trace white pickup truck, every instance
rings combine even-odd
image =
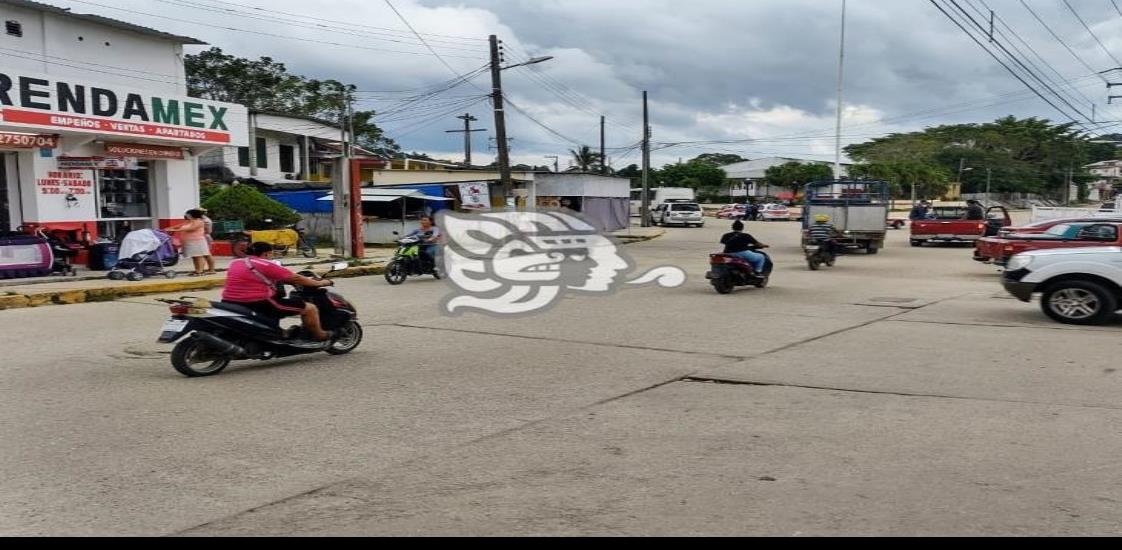
[[[1108,323],[1122,306],[1122,247],[1111,247],[1055,249],[1031,251],[1016,255],[1009,260],[1002,280],[1006,290],[1022,301],[1030,302],[1035,294],[1042,294],[1041,304],[1045,314],[1060,323],[1078,325],[1095,325]]]

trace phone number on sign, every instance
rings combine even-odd
[[[52,136],[9,134],[0,133],[0,146],[8,146],[24,148],[50,148],[52,149],[57,147],[57,138]]]

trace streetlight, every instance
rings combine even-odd
[[[501,72],[507,69],[536,64],[551,60],[552,56],[537,57],[522,63],[506,67],[501,66],[500,44],[496,34],[489,37],[490,46],[492,82],[493,86],[492,98],[496,127],[496,136],[498,148],[498,160],[500,176],[500,184],[504,206],[512,190],[513,186],[510,162],[509,145],[507,138],[505,115],[505,98],[502,87]]]

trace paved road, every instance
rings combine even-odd
[[[651,534],[863,535],[984,534],[1119,534],[1122,530],[1122,401],[1117,358],[1122,322],[1099,329],[1072,329],[1047,322],[1036,308],[1005,298],[992,268],[973,263],[966,248],[912,249],[901,232],[881,255],[843,257],[836,269],[811,274],[800,261],[795,224],[753,224],[759,238],[774,245],[778,266],[772,288],[719,296],[703,280],[707,256],[724,227],[672,231],[665,238],[627,248],[644,268],[673,263],[688,269],[692,280],[681,289],[640,288],[607,297],[570,298],[549,313],[528,319],[446,318],[435,307],[447,289],[440,283],[419,280],[394,289],[375,279],[344,280],[339,287],[363,312],[369,342],[352,356],[238,366],[219,377],[190,381],[176,375],[152,339],[166,313],[150,299],[2,312],[0,395],[0,534],[347,534],[594,535]]]

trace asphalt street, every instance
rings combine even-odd
[[[717,295],[704,279],[708,256],[728,224],[712,222],[704,229],[671,229],[660,239],[626,247],[642,269],[672,264],[688,270],[691,280],[679,289],[641,287],[611,295],[574,297],[534,318],[446,317],[437,309],[449,286],[423,278],[395,288],[374,277],[341,281],[338,289],[359,307],[368,340],[351,356],[239,364],[217,377],[188,381],[170,367],[167,348],[153,343],[168,311],[153,298],[0,312],[0,496],[0,535],[1116,535],[1122,533],[1122,364],[1118,361],[1122,322],[1091,329],[1056,325],[1035,307],[1006,297],[995,269],[972,261],[969,248],[910,248],[905,232],[892,232],[890,246],[878,256],[845,255],[836,268],[810,273],[800,255],[797,223],[751,224],[750,231],[772,246],[777,268],[770,288]]]

